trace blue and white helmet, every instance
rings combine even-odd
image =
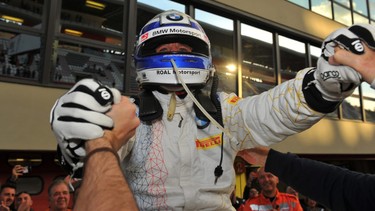
[[[210,49],[210,42],[200,24],[189,16],[183,13],[174,10],[170,10],[159,14],[149,21],[141,30],[135,48],[134,56],[135,66],[137,73],[137,81],[142,88],[154,88],[159,86],[170,87],[181,85],[172,68],[171,59],[175,61],[176,65],[183,80],[189,87],[199,88],[204,87],[214,72]],[[166,52],[156,53],[156,48],[163,44],[172,43],[176,42],[190,46],[193,52]]]

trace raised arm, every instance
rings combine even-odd
[[[74,209],[79,211],[84,210],[138,210],[138,209],[130,189],[121,170],[117,152],[123,144],[125,144],[129,138],[133,136],[136,128],[139,124],[139,120],[136,116],[135,111],[135,106],[130,102],[128,98],[123,97],[120,103],[113,105],[112,110],[107,114],[114,120],[114,128],[111,130],[105,130],[103,137],[85,142],[85,147],[87,155],[85,159],[84,172],[82,185],[79,190],[78,198],[75,205]]]

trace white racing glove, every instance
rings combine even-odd
[[[113,120],[104,113],[109,111],[114,103],[118,103],[121,98],[120,92],[116,89],[104,85],[99,82],[92,79],[84,79],[79,82],[65,94],[57,100],[50,113],[50,121],[52,129],[57,139],[58,145],[58,153],[62,153],[59,158],[62,165],[73,173],[75,172],[83,166],[83,159],[86,154],[84,147],[84,141],[101,137],[104,135],[104,129],[113,129]]]
[[[361,40],[367,44],[367,46],[373,50],[375,50],[375,26],[370,24],[356,24],[349,27],[349,30],[358,36]],[[375,88],[375,78],[370,85],[374,90]]]
[[[375,26],[370,24],[355,24],[350,27],[347,29],[356,35],[364,42],[368,45],[368,47],[374,50],[375,50]]]
[[[356,54],[364,54],[364,47],[359,37],[352,32],[347,28],[342,28],[330,34],[324,41],[322,45],[322,53],[320,58],[318,59],[317,68],[314,74],[316,87],[321,93],[323,98],[328,101],[340,101],[347,97],[351,95],[355,89],[361,82],[361,75],[354,70],[350,67],[341,65],[330,65],[328,62],[328,58],[334,55],[334,48],[338,46],[352,52]]]

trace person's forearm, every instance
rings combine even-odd
[[[80,187],[78,197],[74,209],[78,211],[87,210],[138,210],[135,200],[122,172],[119,163],[118,156],[109,151],[101,151],[93,154],[86,160],[82,186]],[[95,149],[102,148],[108,148],[112,149],[111,145],[105,140],[101,140],[109,137],[105,137],[96,140],[88,141],[86,144],[86,151],[89,153]]]
[[[364,80],[370,84],[373,89],[375,89],[375,73],[374,69],[375,65],[375,51],[374,49],[370,49],[367,45],[364,45],[365,50],[364,52],[366,53],[357,55],[346,50],[338,47],[335,49],[335,53],[333,57],[330,57],[330,63],[340,64],[349,66],[356,70],[356,71],[360,73]]]
[[[288,153],[288,154],[281,153],[271,149],[266,160],[265,170],[270,172],[278,176],[280,180],[291,186],[299,192],[325,205],[334,210],[375,210],[375,205],[373,199],[375,196],[375,176],[354,172],[335,166],[312,160],[298,157],[298,156]]]

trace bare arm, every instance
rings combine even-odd
[[[85,210],[138,210],[137,206],[132,193],[121,170],[119,160],[117,154],[118,149],[135,133],[135,129],[139,124],[139,120],[135,114],[135,107],[127,98],[123,98],[119,104],[114,105],[108,116],[111,116],[115,123],[115,127],[111,131],[106,130],[103,137],[86,142],[86,151],[88,155],[96,149],[102,148],[106,148],[107,150],[96,152],[87,157],[84,168],[83,182],[78,195],[74,210],[84,211]]]
[[[80,187],[78,197],[74,210],[125,210],[138,210],[137,206],[134,199],[131,191],[120,168],[118,157],[108,151],[96,152],[89,158],[85,164],[85,171],[81,188]],[[108,140],[108,134],[105,134],[105,136],[101,138],[87,142],[86,147],[88,152],[98,148],[104,148],[102,147],[112,148]]]
[[[261,166],[265,166],[267,158],[270,148],[266,147],[262,147],[260,146],[258,147],[257,147],[240,151],[237,155],[241,157],[246,161],[249,163],[254,164],[260,165]]]
[[[371,49],[365,44],[364,45],[365,49],[365,53],[361,55],[358,55],[337,47],[336,49],[335,47],[335,53],[333,57],[330,57],[329,62],[332,64],[339,64],[346,65],[351,67],[361,74],[364,80],[371,85],[375,85],[374,81],[375,79],[375,50]]]
[[[22,171],[24,167],[23,167],[20,165],[15,165],[12,170],[11,180],[15,182],[17,181],[18,177],[23,175]]]

